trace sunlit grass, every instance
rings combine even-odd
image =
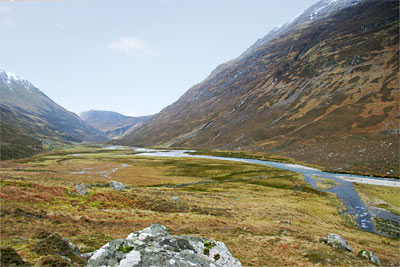
[[[341,185],[341,183],[331,179],[321,177],[317,177],[313,176],[312,178],[316,180],[317,180],[316,183],[317,187],[322,190],[326,190],[337,186]]]
[[[365,201],[370,201],[374,205],[378,207],[386,209],[400,216],[400,188],[392,187],[387,187],[381,186],[381,187],[365,184],[359,184],[355,184],[355,189],[364,197]]]
[[[318,192],[306,183],[301,175],[265,166],[236,162],[189,158],[166,158],[135,155],[116,157],[122,151],[110,151],[106,153],[100,148],[88,151],[85,157],[72,157],[68,155],[85,150],[68,148],[68,154],[61,150],[59,154],[43,155],[21,161],[10,161],[2,164],[1,181],[1,244],[13,246],[25,260],[34,263],[39,262],[41,256],[32,252],[32,246],[39,241],[36,235],[43,230],[57,232],[73,241],[85,253],[99,248],[111,239],[125,237],[130,233],[144,228],[154,223],[164,224],[172,234],[203,236],[225,242],[235,257],[239,258],[245,266],[293,266],[298,265],[309,266],[326,263],[319,255],[327,255],[330,263],[352,266],[369,264],[355,255],[360,249],[369,249],[375,252],[383,262],[399,262],[399,243],[389,238],[361,231],[337,211],[342,208],[339,200],[332,194]],[[343,253],[317,241],[332,232],[341,234],[350,244],[355,253]],[[121,182],[131,187],[122,191],[113,190],[109,187],[89,186],[98,183],[107,183],[112,180]],[[88,193],[82,196],[77,194],[73,185],[78,182],[88,184]],[[207,184],[196,184],[177,188],[165,187],[201,181],[214,181]],[[179,198],[178,202],[171,200],[174,196]],[[290,221],[290,223],[278,223],[278,221]]]

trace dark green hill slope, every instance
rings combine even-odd
[[[51,144],[55,142],[67,143],[72,142],[97,142],[107,139],[104,134],[83,122],[76,114],[68,111],[54,102],[29,82],[13,74],[0,70],[0,82],[1,148],[1,159],[7,159],[28,156],[41,150],[44,145]]]

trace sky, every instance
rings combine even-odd
[[[75,113],[90,110],[109,110],[132,116],[139,116],[155,114],[174,102],[191,87],[205,79],[218,65],[237,57],[255,42],[267,34],[273,27],[284,24],[298,15],[318,0],[63,0],[0,0],[0,68],[23,77],[32,83],[58,104]]]

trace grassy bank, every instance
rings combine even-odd
[[[307,163],[300,161],[294,159],[280,154],[272,153],[256,152],[236,151],[222,150],[200,149],[196,149],[197,152],[189,153],[195,155],[204,155],[225,157],[229,157],[250,159],[254,159],[270,161],[286,163],[294,164],[298,164],[309,167],[318,169],[327,172],[335,173],[356,175],[365,176],[372,176],[377,177],[388,178],[399,179],[400,177],[396,176],[392,174],[384,174],[376,172],[359,171],[351,170],[340,170],[338,169],[332,170],[332,168],[323,167],[323,164],[319,165]],[[176,149],[188,149],[186,148],[173,148]],[[159,149],[164,149],[163,147]]]
[[[400,215],[400,189],[392,187],[378,187],[366,184],[355,184],[355,188],[365,203],[370,206],[374,206],[385,209],[397,215]]]
[[[85,253],[99,248],[111,239],[125,237],[130,233],[144,228],[154,223],[162,224],[173,234],[201,236],[223,241],[235,256],[246,266],[305,266],[322,265],[367,266],[371,264],[356,254],[362,249],[369,249],[375,252],[384,264],[400,264],[399,241],[359,230],[338,212],[338,200],[331,194],[318,192],[305,183],[303,177],[295,173],[260,165],[203,159],[147,157],[133,154],[127,150],[108,150],[92,147],[78,147],[20,160],[2,162],[1,181],[1,245],[14,247],[25,261],[38,265],[44,258],[33,249],[39,241],[41,231],[57,232],[71,240]],[[354,252],[343,252],[319,242],[320,237],[325,237],[330,233],[341,234],[349,243]],[[97,184],[106,183],[112,180],[121,182],[131,187],[120,192],[107,187],[89,186],[87,195],[76,194],[74,183]],[[167,186],[212,180],[216,183],[198,184],[177,188]],[[76,260],[75,265],[84,264]]]

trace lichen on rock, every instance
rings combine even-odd
[[[187,266],[228,266],[237,267],[242,266],[239,260],[233,257],[226,246],[221,242],[204,238],[185,236],[173,236],[169,234],[164,226],[153,224],[153,225],[140,231],[129,234],[126,239],[117,239],[111,241],[95,252],[88,262],[88,267],[103,266],[119,267],[138,266],[176,266],[180,267]],[[203,253],[205,249],[209,250],[207,255]]]
[[[87,193],[87,188],[86,184],[82,183],[76,183],[75,185],[75,189],[78,194],[81,195],[86,195]]]
[[[338,248],[348,251],[352,251],[351,247],[349,245],[346,240],[342,237],[340,235],[331,233],[331,234],[328,235],[328,238],[327,243],[332,246]]]
[[[373,252],[369,250],[361,250],[358,255],[363,258],[364,258],[375,264],[379,266],[381,265],[379,258]]]
[[[121,191],[128,187],[123,184],[123,183],[115,181],[111,181],[110,180],[109,185],[112,189],[118,190],[122,190]]]

